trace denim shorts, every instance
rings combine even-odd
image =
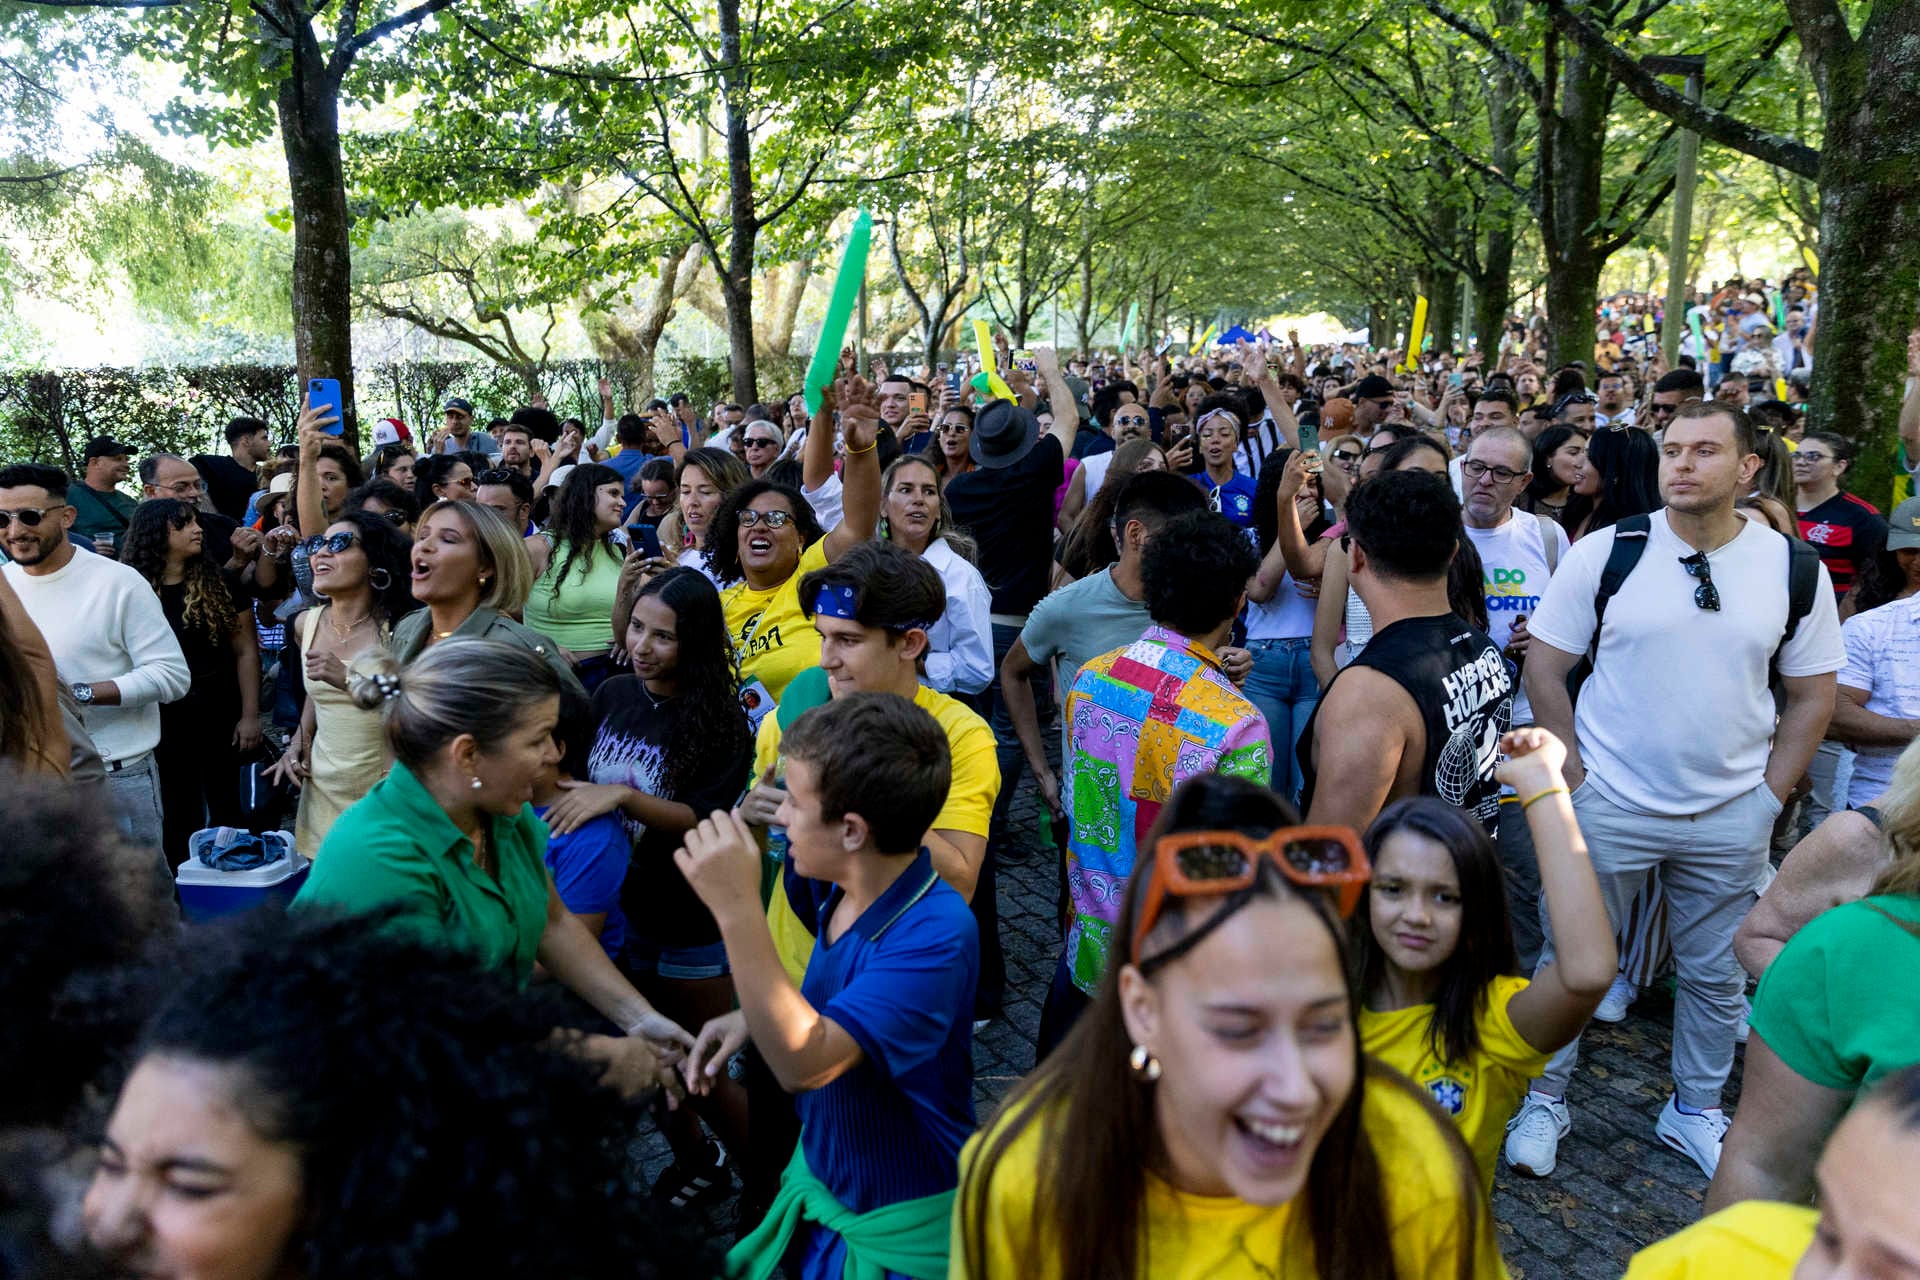
[[[720,942],[689,947],[658,947],[642,939],[630,936],[622,955],[622,967],[631,973],[645,975],[654,974],[664,979],[685,980],[701,980],[727,976],[730,972],[724,944]]]

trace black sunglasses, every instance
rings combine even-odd
[[[1680,558],[1679,562],[1689,575],[1697,580],[1694,596],[1694,602],[1699,609],[1717,612],[1721,609],[1720,597],[1712,580],[1710,564],[1704,552],[1696,552],[1692,555]]]
[[[309,557],[323,550],[333,554],[338,554],[347,550],[358,541],[358,535],[350,533],[339,533],[328,536],[316,535],[303,541],[301,546]]]

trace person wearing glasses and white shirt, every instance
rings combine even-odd
[[[85,728],[106,767],[108,788],[123,835],[158,852],[162,841],[162,808],[154,750],[160,742],[160,704],[186,696],[192,679],[189,668],[157,595],[138,571],[102,555],[80,553],[66,535],[74,519],[65,473],[54,467],[24,464],[0,468],[0,542],[10,560],[3,570],[53,655],[58,671],[79,704]]]
[[[1532,446],[1516,427],[1486,427],[1473,440],[1460,464],[1466,492],[1462,510],[1464,530],[1481,558],[1488,622],[1487,633],[1510,663],[1523,667],[1529,643],[1528,622],[1570,543],[1558,522],[1516,509],[1514,503],[1531,481]],[[1523,971],[1532,971],[1542,946],[1539,872],[1529,828],[1517,797],[1506,787],[1502,793],[1496,842],[1507,877],[1515,947]],[[1534,723],[1524,689],[1515,690],[1511,726],[1521,729]]]
[[[1831,718],[1844,650],[1826,569],[1818,564],[1807,616],[1792,622],[1791,549],[1785,536],[1741,517],[1734,502],[1750,490],[1760,463],[1746,414],[1718,402],[1682,405],[1666,427],[1659,465],[1660,510],[1583,538],[1562,560],[1531,620],[1524,679],[1535,723],[1572,745],[1563,771],[1616,930],[1648,873],[1660,867],[1678,976],[1672,1047],[1675,1089],[1655,1124],[1656,1135],[1712,1177],[1728,1122],[1719,1102],[1733,1060],[1745,982],[1731,943],[1765,873],[1771,828],[1790,789],[1806,770]],[[1548,1175],[1571,1123],[1564,1094],[1577,1058],[1577,1042],[1556,1054],[1510,1124],[1505,1157],[1521,1171]],[[1614,545],[1644,529],[1644,549],[1600,617],[1594,603]],[[1574,711],[1565,680],[1591,646],[1593,666]],[[1778,708],[1768,686],[1777,673],[1785,696]],[[1540,964],[1553,962],[1551,922]]]
[[[763,478],[772,465],[781,458],[786,441],[784,434],[778,425],[766,419],[757,419],[746,424],[742,429],[746,463],[752,479]]]

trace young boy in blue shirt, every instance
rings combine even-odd
[[[960,1148],[974,1127],[970,1020],[978,974],[979,936],[965,899],[941,880],[920,842],[945,800],[951,769],[947,736],[929,714],[896,694],[853,693],[808,711],[783,733],[787,794],[778,815],[796,872],[834,886],[819,909],[817,941],[797,989],[780,963],[760,896],[761,856],[740,814],[716,812],[689,833],[675,860],[721,927],[741,1009],[703,1026],[683,1068],[695,1093],[711,1083],[749,1037],[779,1082],[797,1096],[801,1139],[765,1221],[730,1253],[729,1269],[749,1279],[772,1275],[783,1260],[804,1280],[827,1280],[863,1267],[926,1280],[947,1275],[948,1231]]]

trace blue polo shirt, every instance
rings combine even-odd
[[[1222,484],[1214,485],[1205,473],[1201,472],[1195,478],[1207,492],[1212,507],[1240,527],[1249,528],[1254,524],[1253,507],[1255,495],[1255,479],[1239,472]]]
[[[971,1020],[979,963],[978,932],[968,905],[958,892],[940,880],[924,847],[907,870],[837,939],[828,942],[828,923],[843,895],[836,886],[819,908],[816,940],[801,988],[808,1003],[845,1029],[863,1049],[864,1061],[832,1082],[795,1098],[808,1166],[842,1205],[858,1213],[956,1188],[959,1150],[976,1126],[972,1092]],[[797,1235],[790,1259],[800,1258],[802,1275],[839,1278],[843,1251],[836,1236],[814,1227],[810,1239]]]

